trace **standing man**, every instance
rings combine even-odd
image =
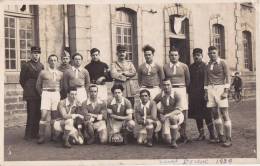
[[[108,94],[107,89],[106,82],[109,72],[109,68],[107,64],[101,61],[100,60],[100,50],[96,48],[92,48],[90,51],[91,55],[91,62],[87,65],[85,67],[88,71],[90,76],[90,80],[92,84],[97,84],[98,86],[99,91],[98,96],[101,99],[106,101],[108,96],[107,96]]]
[[[208,49],[208,53],[210,60],[207,66],[207,70],[206,71],[204,87],[205,91],[205,98],[208,102],[207,103],[207,107],[212,110],[215,126],[218,134],[219,140],[218,142],[223,144],[224,147],[228,147],[232,146],[231,137],[231,122],[228,111],[228,91],[230,86],[229,81],[229,73],[228,68],[225,61],[219,58],[217,48],[214,46],[210,46]],[[224,132],[223,125],[221,115],[222,115],[224,121],[225,135]],[[221,114],[220,114],[218,110],[220,110]]]
[[[133,110],[130,101],[124,97],[123,96],[124,87],[120,84],[115,84],[111,89],[113,96],[112,100],[108,101],[107,110],[109,118],[110,118],[108,123],[109,123],[111,130],[109,135],[113,136],[114,134],[119,133],[123,135],[123,143],[126,144],[128,143],[128,133],[133,132],[134,126],[135,128],[135,123],[133,120]],[[113,143],[112,138],[111,136],[111,140],[110,138],[109,141]]]
[[[130,99],[131,104],[134,105],[134,96],[133,91],[136,91],[136,89],[132,89],[131,86],[131,78],[133,78],[136,74],[136,70],[132,62],[127,61],[126,58],[126,47],[123,45],[118,45],[117,48],[117,55],[118,59],[117,61],[112,63],[111,68],[111,75],[114,80],[114,84],[120,84],[123,86],[124,90],[124,95],[129,101]]]
[[[57,70],[57,65],[58,59],[57,55],[51,54],[48,58],[48,62],[49,66],[48,69],[44,70],[41,71],[37,80],[36,87],[36,88],[38,92],[41,96],[41,113],[40,128],[39,133],[40,137],[38,140],[38,144],[41,144],[45,142],[45,130],[46,128],[48,115],[51,114],[51,139],[54,139],[54,134],[53,125],[55,117],[57,109],[58,102],[60,101],[60,90],[62,85],[62,81],[63,73]]]
[[[87,99],[87,90],[90,83],[90,80],[89,73],[86,69],[81,66],[83,58],[83,57],[80,53],[76,53],[72,56],[73,64],[72,68],[65,71],[64,76],[64,87],[66,92],[68,92],[68,89],[71,87],[76,87],[77,89],[77,98],[80,103],[81,103]]]
[[[184,118],[184,122],[181,126],[180,133],[181,136],[179,140],[182,142],[186,143],[188,140],[186,133],[187,109],[188,111],[188,101],[187,88],[189,87],[190,81],[190,76],[189,69],[187,65],[179,61],[180,56],[177,49],[173,47],[172,47],[169,52],[169,56],[170,62],[164,65],[163,70],[164,68],[165,77],[169,79],[170,79],[172,85],[173,91],[174,91],[179,94],[180,98],[181,107],[183,110]]]
[[[64,75],[65,71],[71,69],[72,66],[70,64],[70,54],[66,51],[64,49],[64,51],[61,57],[61,62],[62,62],[60,66],[58,68],[59,71],[63,72]],[[63,88],[61,90],[61,99],[65,99],[67,94],[67,93],[64,88],[64,85]],[[64,80],[63,81],[64,83]]]
[[[206,105],[207,101],[205,101],[204,96],[204,77],[206,69],[206,65],[202,60],[203,56],[203,52],[201,48],[197,48],[193,49],[193,55],[194,63],[189,67],[190,75],[189,97],[189,106],[188,117],[196,120],[197,127],[199,132],[199,136],[196,140],[200,141],[205,139],[204,129],[203,124],[203,119],[205,119],[210,136],[210,141],[215,140],[214,128],[212,119],[211,110],[207,109]]]
[[[161,92],[161,90],[159,86],[161,84],[161,80],[163,80],[165,76],[164,75],[163,68],[153,61],[153,60],[155,49],[149,45],[147,45],[143,47],[144,56],[146,61],[146,62],[139,66],[138,71],[138,82],[141,88],[140,89],[140,90],[144,89],[148,89],[151,95],[151,99],[154,99],[155,96]]]
[[[98,135],[100,143],[104,144],[105,143],[107,142],[108,136],[106,124],[106,111],[107,113],[106,103],[98,98],[98,86],[94,84],[93,84],[89,86],[89,98],[85,101],[82,104],[82,111],[84,115],[85,119],[85,125],[84,127],[89,137],[89,138],[86,139],[88,145],[94,143],[95,139],[95,131]]]
[[[234,87],[234,91],[235,99],[236,101],[240,101],[241,99],[242,85],[242,83],[243,85],[242,80],[239,76],[239,72],[235,72],[235,75],[233,81],[231,85],[232,86]]]
[[[163,126],[162,131],[162,137],[165,142],[170,145],[174,149],[178,147],[177,142],[177,135],[179,126],[183,123],[184,119],[184,115],[183,115],[181,106],[180,97],[177,92],[174,92],[171,85],[171,81],[168,79],[164,79],[163,82],[163,91],[155,97],[154,101],[158,104],[159,102],[161,106],[158,111],[159,114],[159,118]]]
[[[31,47],[31,60],[27,62],[22,66],[20,74],[20,79],[19,81],[23,89],[23,99],[26,100],[27,104],[27,119],[25,133],[24,139],[28,140],[29,139],[38,137],[39,127],[39,123],[41,116],[40,106],[41,104],[41,99],[36,89],[36,82],[39,74],[41,70],[45,69],[44,68],[43,64],[39,61],[41,51],[40,47]]]
[[[161,128],[161,124],[157,117],[157,107],[156,103],[152,100],[150,100],[150,92],[146,89],[144,89],[140,91],[140,96],[141,102],[135,105],[135,119],[137,123],[136,127],[138,131],[137,136],[137,140],[138,144],[148,143],[147,144],[148,147],[152,147],[153,145],[153,136],[155,132],[157,133],[159,132]]]

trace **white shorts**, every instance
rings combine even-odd
[[[222,100],[220,96],[223,94],[225,87],[225,85],[209,85],[208,88],[208,99],[207,106],[208,108],[215,107],[225,108],[228,107],[228,98],[223,99]]]
[[[172,88],[172,90],[176,92],[176,95],[177,93],[180,97],[180,103],[182,110],[188,110],[188,95],[186,89],[186,87],[179,87],[177,88]]]
[[[108,93],[107,86],[105,85],[97,85],[98,87],[98,95],[97,93],[98,98],[104,101],[107,101],[108,97]]]
[[[147,88],[144,86],[143,85],[140,89],[140,91],[144,89],[148,90],[150,93],[150,99],[153,100],[161,91],[160,87],[158,86],[153,87],[155,88]]]
[[[162,134],[170,134],[170,126],[171,126],[169,118],[167,118],[162,126]],[[183,113],[181,113],[177,115],[174,115],[178,117],[176,117],[178,120],[177,126],[178,124],[178,126],[184,122],[184,117]]]
[[[57,107],[60,100],[60,92],[58,91],[52,92],[46,91],[42,91],[41,102],[41,110],[53,110],[51,111],[57,110]]]
[[[147,126],[141,125],[140,125],[136,123],[138,125],[134,126],[137,128],[135,129],[138,134],[147,134],[147,129],[146,131]],[[162,126],[160,121],[158,120],[156,120],[156,125],[157,123],[156,129],[155,127],[154,132],[159,132],[160,131]]]
[[[93,123],[93,128],[98,131],[98,132],[107,128],[106,125],[106,124],[105,120],[103,120]]]
[[[135,122],[133,120],[125,121],[120,121],[112,119],[111,120],[111,125],[112,131],[111,132],[113,133],[111,134],[116,133],[120,132],[124,124],[125,125],[126,125],[128,129],[128,125],[130,124],[134,124],[135,126]]]
[[[87,100],[87,93],[85,87],[81,87],[83,88],[77,88],[77,100],[81,103],[86,100]]]

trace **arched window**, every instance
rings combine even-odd
[[[131,12],[127,10],[122,10],[120,9],[116,11],[116,25],[115,23],[116,29],[116,45],[121,44],[125,45],[127,48],[127,52],[126,50],[127,57],[126,59],[134,62],[137,58],[138,57],[134,57],[134,55],[136,52],[137,48],[135,48],[136,46],[136,29],[135,31],[136,25],[136,19],[134,13]]]
[[[6,7],[5,5],[4,17],[5,39],[5,69],[8,71],[20,71],[22,64],[30,59],[30,49],[32,45],[34,45],[35,36],[34,33],[35,33],[34,22],[35,13],[34,6],[30,5],[7,5]]]
[[[224,27],[222,25],[218,24],[214,24],[212,28],[212,37],[213,45],[218,48],[219,57],[225,59],[225,40]]]
[[[252,65],[252,50],[251,37],[251,33],[248,31],[243,31],[242,33],[243,39],[243,43],[244,59],[244,66],[245,68],[250,70],[251,71],[253,70]]]

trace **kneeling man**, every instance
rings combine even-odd
[[[77,94],[77,88],[72,87],[68,89],[67,99],[66,97],[65,99],[60,101],[58,105],[58,109],[60,113],[62,118],[60,120],[56,120],[54,123],[54,129],[57,135],[59,133],[63,133],[63,135],[64,147],[69,148],[71,148],[71,145],[69,141],[70,137],[74,140],[74,142],[79,144],[83,144],[83,139],[81,133],[75,128],[75,125],[76,119],[81,119],[81,120],[85,117],[80,114],[81,107],[81,103],[80,102],[76,100]],[[76,127],[80,127],[78,126],[76,126]]]
[[[180,98],[177,93],[173,91],[171,85],[171,81],[168,79],[164,79],[163,82],[163,91],[155,97],[154,101],[157,103],[161,102],[160,103],[160,107],[158,111],[159,115],[159,118],[163,126],[162,129],[162,137],[164,141],[168,144],[170,144],[172,148],[176,148],[178,147],[176,142],[177,138],[178,129],[181,123],[182,124],[184,120],[184,117],[182,111],[180,100]]]
[[[84,135],[87,144],[91,144],[94,143],[95,139],[95,131],[98,132],[99,139],[101,143],[106,143],[107,141],[108,134],[107,133],[106,120],[105,122],[106,116],[106,103],[97,97],[98,93],[98,89],[97,85],[94,84],[89,86],[89,98],[85,101],[82,104],[82,109],[85,119],[85,123],[84,129],[86,133]]]
[[[146,89],[144,89],[140,91],[140,96],[141,102],[136,104],[135,107],[135,118],[137,123],[136,127],[138,132],[137,139],[138,144],[148,143],[147,144],[147,146],[151,147],[153,144],[153,136],[154,132],[158,132],[161,128],[161,124],[159,120],[157,118],[157,107],[155,102],[151,100],[150,99],[150,92]]]
[[[111,129],[110,133],[111,139],[108,140],[112,143],[116,143],[117,142],[113,142],[113,135],[118,135],[118,134],[123,136],[123,144],[127,144],[128,140],[127,142],[129,132],[133,132],[134,126],[135,128],[135,123],[132,116],[133,112],[132,106],[130,101],[124,97],[123,96],[124,87],[120,84],[115,84],[111,89],[112,92],[114,97],[113,96],[112,100],[108,101],[108,104],[107,109],[108,107],[109,124]]]

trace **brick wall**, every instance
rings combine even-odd
[[[27,102],[23,101],[23,95],[22,97],[23,92],[22,87],[18,84],[5,84],[4,87],[4,92],[5,96],[4,98],[5,110],[3,111],[7,112],[11,114],[15,112],[19,112],[27,110],[26,109],[26,103]]]

